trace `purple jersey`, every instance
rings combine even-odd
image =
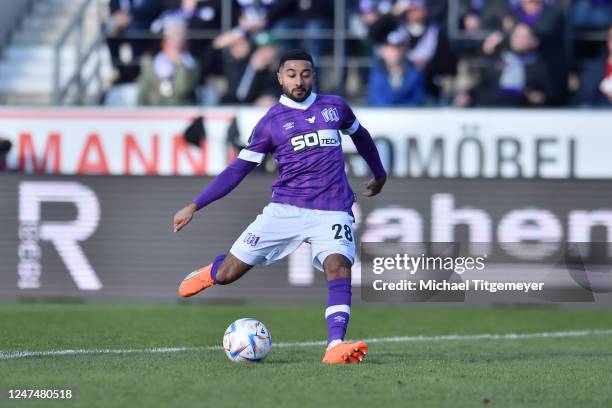
[[[351,134],[355,133],[359,127],[359,123],[351,109],[341,97],[332,95],[319,95],[312,93],[305,101],[298,103],[283,95],[278,103],[273,106],[255,126],[247,147],[240,152],[238,158],[261,164],[267,153],[271,153],[278,163],[279,174],[273,186],[272,202],[288,204],[304,208],[337,211],[349,211],[356,198],[347,180],[339,130]]]

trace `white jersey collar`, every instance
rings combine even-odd
[[[279,102],[284,105],[288,107],[298,109],[305,110],[311,106],[314,102],[318,94],[312,92],[305,100],[301,102],[297,102],[291,99],[285,95],[281,95]]]

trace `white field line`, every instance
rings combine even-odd
[[[480,340],[516,340],[540,338],[554,338],[583,337],[601,335],[612,335],[612,329],[604,330],[588,330],[570,331],[527,333],[489,334],[461,335],[419,336],[403,336],[363,339],[367,343],[392,343],[415,342]],[[39,351],[0,351],[0,360],[8,360],[31,357],[39,357],[73,355],[116,354],[159,353],[170,353],[192,351],[223,350],[221,346],[205,346],[203,347],[164,347],[140,349],[74,349]],[[302,341],[304,342],[273,343],[273,347],[278,348],[325,346],[326,341]]]

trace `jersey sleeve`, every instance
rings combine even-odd
[[[341,116],[342,122],[340,126],[340,130],[352,136],[359,128],[360,124],[351,108],[349,106],[343,99],[340,109],[341,109]]]
[[[259,164],[263,162],[267,153],[271,152],[273,148],[269,121],[264,116],[257,124],[253,130],[246,147],[240,151],[238,158],[247,161]]]

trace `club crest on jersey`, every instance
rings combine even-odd
[[[313,116],[309,118],[306,118],[306,122],[307,120],[310,124],[314,124],[314,123],[316,119],[316,116]]]
[[[314,132],[293,136],[290,140],[294,152],[300,151],[308,147],[331,147],[340,145],[340,141],[338,137],[338,132],[335,130],[322,130],[318,132]]]
[[[341,119],[336,108],[334,107],[330,107],[322,110],[321,113],[326,123],[327,122],[331,122],[329,121],[337,122]]]
[[[243,242],[254,247],[256,246],[260,239],[260,237],[255,235],[251,233],[248,233],[245,237],[243,241]]]

